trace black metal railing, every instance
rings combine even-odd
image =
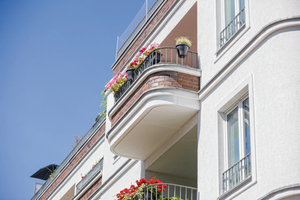
[[[227,170],[222,174],[223,178],[223,192],[226,192],[230,190],[236,186],[247,178],[251,175],[251,153],[248,154],[248,155],[243,158]]]
[[[243,8],[233,19],[220,33],[220,47],[224,46],[227,42],[231,38],[242,28],[245,23],[245,8]]]
[[[99,174],[103,168],[103,159],[101,159],[88,173],[76,186],[76,194],[78,193],[84,188]]]
[[[173,47],[164,47],[153,50],[140,65],[136,68],[134,72],[133,79],[131,80],[127,80],[114,95],[116,103],[137,79],[138,80],[139,76],[149,67],[159,63],[164,63],[177,64],[184,65],[189,67],[198,68],[198,55],[196,52],[188,51],[187,55],[183,58],[179,58],[177,52],[177,48]]]
[[[199,194],[196,188],[185,186],[173,184],[166,183],[162,183],[160,184],[156,184],[150,185],[145,187],[143,194],[142,194],[138,197],[135,198],[138,200],[199,200]]]

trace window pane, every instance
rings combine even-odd
[[[245,153],[246,155],[250,153],[251,152],[250,139],[250,126],[249,109],[249,99],[247,99],[243,102],[244,122],[244,128],[245,146],[244,144],[245,148]]]
[[[238,117],[238,108],[235,108],[231,113],[227,115],[227,123],[228,141],[228,145],[229,163],[229,167],[230,167],[239,161],[239,136]]]
[[[245,1],[244,0],[240,0],[239,3],[239,8],[240,6],[239,10],[241,11],[245,6]]]
[[[235,0],[225,0],[225,20],[226,26],[230,23],[235,16]]]

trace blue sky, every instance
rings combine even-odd
[[[0,0],[0,131],[1,137],[0,156],[2,180],[0,182],[0,200],[11,200],[32,199],[35,181],[43,184],[42,180],[30,178],[37,170],[51,163],[60,164],[71,151],[75,135],[84,135],[91,127],[97,114],[101,112],[100,106],[101,102],[101,92],[104,86],[112,77],[111,66],[115,60],[116,42],[117,36],[122,34],[143,4],[142,0],[53,0]]]

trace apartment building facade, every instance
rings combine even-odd
[[[107,109],[106,116],[97,118],[96,123],[55,171],[53,179],[48,179],[39,191],[33,196],[32,200],[57,199],[65,200],[90,199],[104,200],[117,199],[116,194],[139,179],[157,177],[171,189],[173,194],[181,199],[287,199],[291,200],[300,199],[300,137],[299,131],[300,105],[300,1],[296,0],[251,1],[247,0],[215,0],[211,1],[189,0],[157,0],[149,11],[148,15],[118,51],[115,62],[112,66],[114,76],[126,71],[126,67],[133,60],[140,49],[150,43],[159,43],[160,47],[151,53],[135,71],[132,79],[126,81],[120,90],[115,93],[107,91]],[[174,38],[185,35],[193,42],[185,58],[178,56]]]

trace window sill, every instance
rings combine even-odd
[[[219,48],[215,54],[215,59],[214,64],[216,64],[226,52],[230,50],[233,45],[234,47],[234,45],[250,28],[246,23],[229,39],[223,46]]]
[[[256,181],[255,181],[246,187],[245,185],[251,182],[252,180],[252,175],[251,175],[237,185],[231,189],[219,196],[217,199],[220,200],[224,199],[229,196],[234,197],[238,195],[256,183]],[[240,188],[245,187],[242,189]]]

